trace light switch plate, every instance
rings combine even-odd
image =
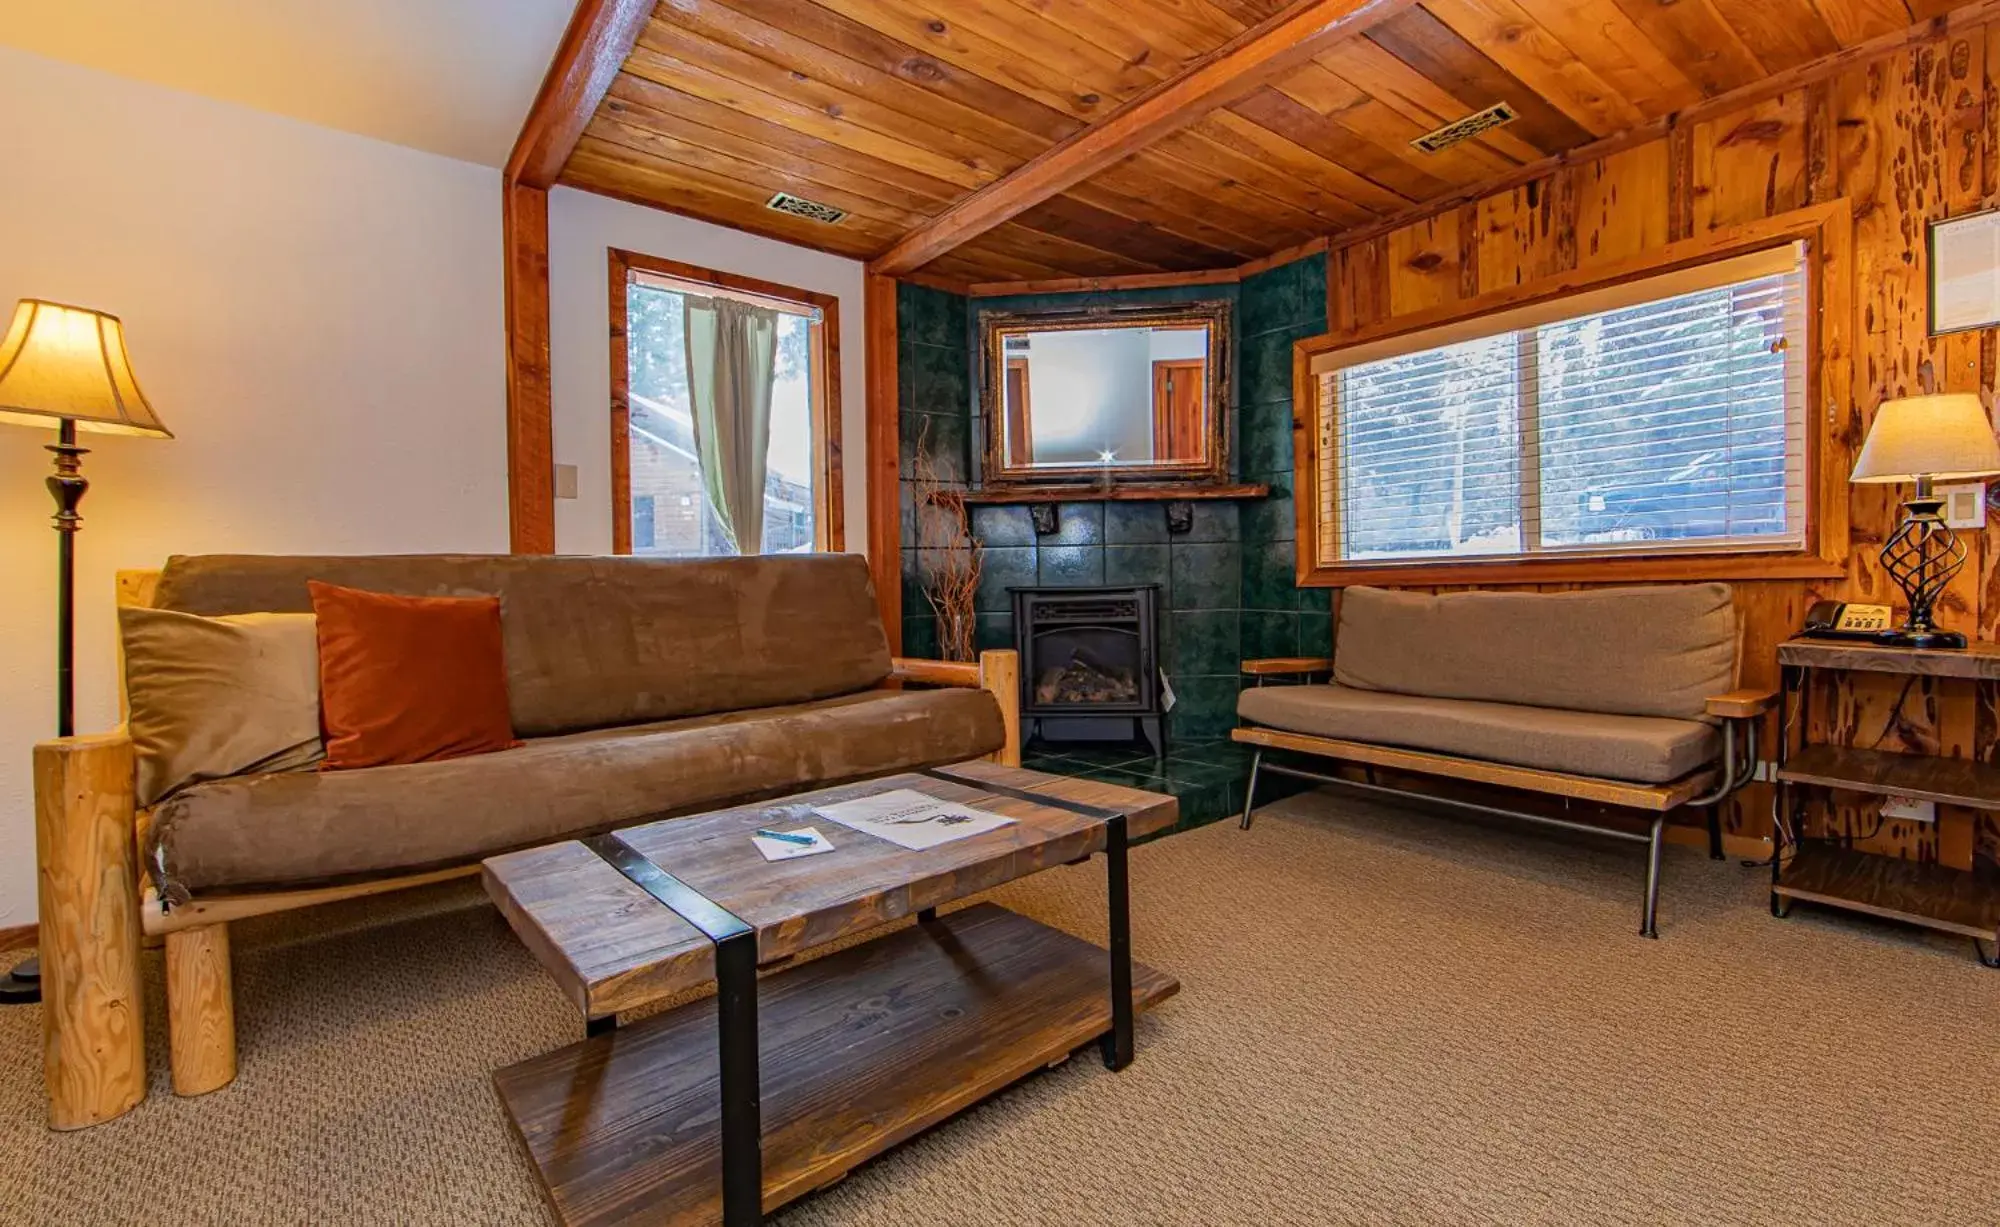
[[[1984,527],[1986,520],[1986,482],[1972,482],[1937,486],[1937,495],[1945,500],[1944,513],[1948,526],[1954,529],[1979,529]]]
[[[554,497],[560,499],[576,499],[578,495],[578,470],[575,464],[555,464],[554,469]]]

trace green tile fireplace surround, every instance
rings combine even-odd
[[[1330,649],[1328,590],[1295,588],[1291,406],[1291,344],[1326,331],[1326,261],[1318,254],[1258,274],[1237,284],[975,300],[906,283],[898,289],[904,639],[907,654],[935,653],[937,629],[921,587],[912,479],[919,438],[942,475],[955,482],[971,482],[983,427],[977,403],[975,311],[1053,309],[1226,298],[1235,302],[1236,406],[1231,478],[1270,486],[1267,498],[1194,502],[1190,532],[1169,533],[1165,502],[1084,502],[1059,504],[1054,534],[1037,535],[1026,505],[976,505],[971,528],[982,546],[984,571],[977,602],[980,647],[1014,646],[1009,587],[1158,583],[1161,591],[1161,657],[1177,701],[1168,718],[1169,755],[1163,764],[1141,750],[1085,745],[1030,746],[1030,766],[1172,792],[1182,800],[1183,824],[1212,821],[1240,807],[1247,760],[1225,738],[1234,724],[1240,660],[1248,656],[1315,654]]]

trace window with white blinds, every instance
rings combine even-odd
[[[1324,356],[1314,364],[1321,383],[1322,556],[1343,563],[1588,554],[1794,550],[1804,546],[1807,328],[1803,245],[1792,245]]]

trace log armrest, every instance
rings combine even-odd
[[[1005,731],[1005,745],[991,756],[993,761],[1009,766],[1019,766],[1021,753],[1019,655],[1013,648],[982,651],[977,662],[959,662],[893,657],[890,680],[932,685],[981,688],[992,694],[1001,709]]]
[[[44,1067],[51,1127],[74,1130],[122,1115],[143,1100],[146,1088],[136,856],[133,743],[124,732],[50,740],[34,746],[33,764],[44,1010]]]
[[[1331,658],[1315,657],[1292,657],[1288,658],[1266,658],[1246,660],[1241,663],[1241,673],[1258,676],[1274,676],[1328,672],[1334,667]]]
[[[1759,717],[1773,708],[1778,694],[1773,689],[1743,688],[1718,696],[1709,697],[1705,702],[1707,715],[1731,719],[1747,719]]]

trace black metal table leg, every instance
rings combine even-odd
[[[648,894],[694,926],[714,943],[716,971],[723,1227],[757,1227],[762,1220],[761,1095],[757,1014],[758,935],[752,926],[651,862],[614,832],[586,838],[582,843]],[[586,1027],[593,1030],[604,1020],[589,1020]]]
[[[1126,818],[1120,815],[1108,819],[1106,826],[1107,895],[1109,927],[1111,1030],[1102,1043],[1103,1060],[1109,1070],[1120,1070],[1130,1064],[1134,1056],[1131,943],[1129,909],[1128,854]]]
[[[719,1039],[721,1148],[723,1172],[723,1220],[725,1227],[754,1227],[762,1222],[761,1103],[757,1019],[757,945],[755,932],[747,930],[716,942],[717,1012]]]
[[[587,1038],[592,1038],[614,1031],[618,1026],[617,1016],[613,1014],[600,1017],[586,1019],[585,1028]]]
[[[937,918],[937,913],[936,908],[930,908],[920,909],[917,915],[917,920],[921,923],[927,924],[935,922]]]

